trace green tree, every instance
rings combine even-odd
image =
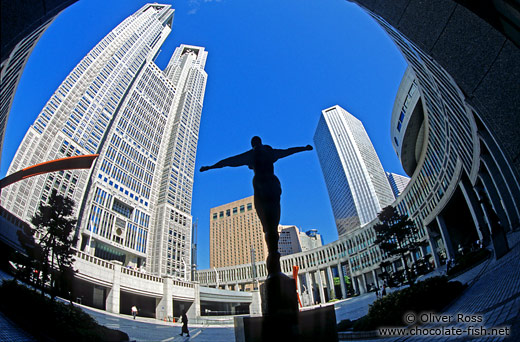
[[[62,295],[67,295],[70,288],[70,279],[73,272],[72,265],[74,261],[74,251],[72,248],[76,243],[74,232],[77,220],[72,217],[74,206],[74,201],[66,197],[57,194],[56,190],[54,190],[48,200],[48,204],[41,203],[36,214],[31,219],[31,223],[36,227],[33,232],[38,238],[39,245],[41,252],[36,256],[37,260],[40,264],[40,281],[42,281],[42,292],[46,281],[50,278],[50,286],[52,298],[58,293]]]
[[[25,254],[15,252],[12,256],[12,260],[17,264],[22,266],[17,272],[15,276],[25,281],[30,283],[34,281],[34,284],[39,288],[38,276],[41,271],[42,249],[40,245],[36,243],[33,235],[34,231],[28,224],[23,226],[21,230],[17,231],[17,236],[21,246],[25,249]]]
[[[407,215],[400,215],[395,208],[391,206],[386,206],[378,215],[379,223],[374,226],[376,237],[375,243],[379,245],[380,249],[388,255],[392,256],[396,255],[400,256],[404,266],[407,280],[411,283],[413,283],[413,277],[410,271],[405,257],[408,252],[414,251],[418,248],[417,237],[418,230],[413,222],[409,219]]]

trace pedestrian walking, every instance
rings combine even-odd
[[[181,332],[180,336],[181,335],[182,337],[185,332],[189,338],[190,334],[189,336],[188,323],[188,319],[185,310],[183,310],[183,312],[181,316],[182,323],[183,323]]]
[[[381,294],[382,297],[386,295],[386,285],[383,285],[382,289]]]
[[[134,304],[134,306],[132,306],[131,310],[134,321],[136,318],[136,314],[137,316],[138,310],[137,308]]]

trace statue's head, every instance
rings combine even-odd
[[[254,136],[251,140],[251,146],[254,148],[258,146],[261,146],[262,144],[261,138],[257,136]]]

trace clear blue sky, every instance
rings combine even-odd
[[[394,98],[406,65],[397,49],[379,26],[355,5],[345,0],[191,0],[172,2],[175,11],[173,29],[156,61],[164,69],[175,47],[184,44],[204,46],[208,52],[207,66],[208,80],[200,130],[196,169],[249,149],[251,136],[260,135],[265,144],[280,148],[313,144],[312,140],[322,109],[338,104],[360,119],[364,124],[386,171],[404,174],[390,143],[389,124]],[[20,142],[50,96],[73,68],[109,31],[143,5],[147,1],[113,0],[80,0],[63,12],[44,34],[31,55],[20,82],[8,123],[2,156],[0,177],[4,176]],[[323,235],[325,244],[337,240],[337,232],[316,151],[297,154],[276,163],[275,171],[282,183],[282,224],[293,224],[305,230],[316,228]],[[209,212],[211,208],[252,195],[252,171],[244,167],[213,170],[195,175],[192,211],[194,221],[198,219],[198,257],[199,269],[209,268]]]

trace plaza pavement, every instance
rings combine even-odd
[[[497,261],[492,258],[454,279],[469,285],[461,296],[450,305],[445,313],[449,315],[455,315],[459,313],[469,315],[482,315],[483,322],[473,326],[496,327],[509,327],[511,333],[510,337],[490,336],[411,336],[393,337],[370,339],[365,341],[397,342],[406,341],[476,341],[520,341],[520,231],[508,235],[510,252]],[[129,335],[130,340],[141,341],[172,341],[223,342],[234,341],[234,330],[232,325],[190,325],[190,337],[180,337],[181,324],[163,322],[150,318],[138,317],[134,321],[131,316],[125,315],[108,313],[104,311],[80,306],[100,323],[108,327],[123,331]],[[357,297],[351,298],[334,303],[336,312],[337,322],[346,319],[354,320],[363,316],[368,312],[368,307],[376,298],[374,293],[370,293]],[[17,342],[22,341],[35,341],[32,337],[19,328],[0,313],[0,340]],[[447,325],[431,324],[422,327],[429,328],[445,328],[458,327],[464,330],[469,325],[460,323]],[[9,279],[10,275],[0,272],[0,279]],[[340,341],[350,340],[348,336],[340,334]]]
[[[481,326],[487,328],[509,328],[510,336],[469,336],[465,333],[460,336],[406,336],[382,338],[377,338],[377,342],[389,342],[416,341],[425,342],[433,341],[437,342],[446,341],[470,341],[474,342],[489,341],[507,341],[516,342],[520,341],[520,231],[508,234],[508,240],[511,251],[499,260],[489,259],[478,266],[454,279],[469,285],[465,292],[449,306],[444,313],[454,317],[458,314],[463,314],[467,317],[474,315],[482,315],[483,323],[470,323],[428,324],[422,327],[437,329],[456,327],[466,331],[470,325],[477,329]],[[342,339],[340,333],[340,340],[347,341],[346,335]],[[375,341],[373,339],[367,339],[366,341]],[[365,341],[359,339],[355,341]]]

